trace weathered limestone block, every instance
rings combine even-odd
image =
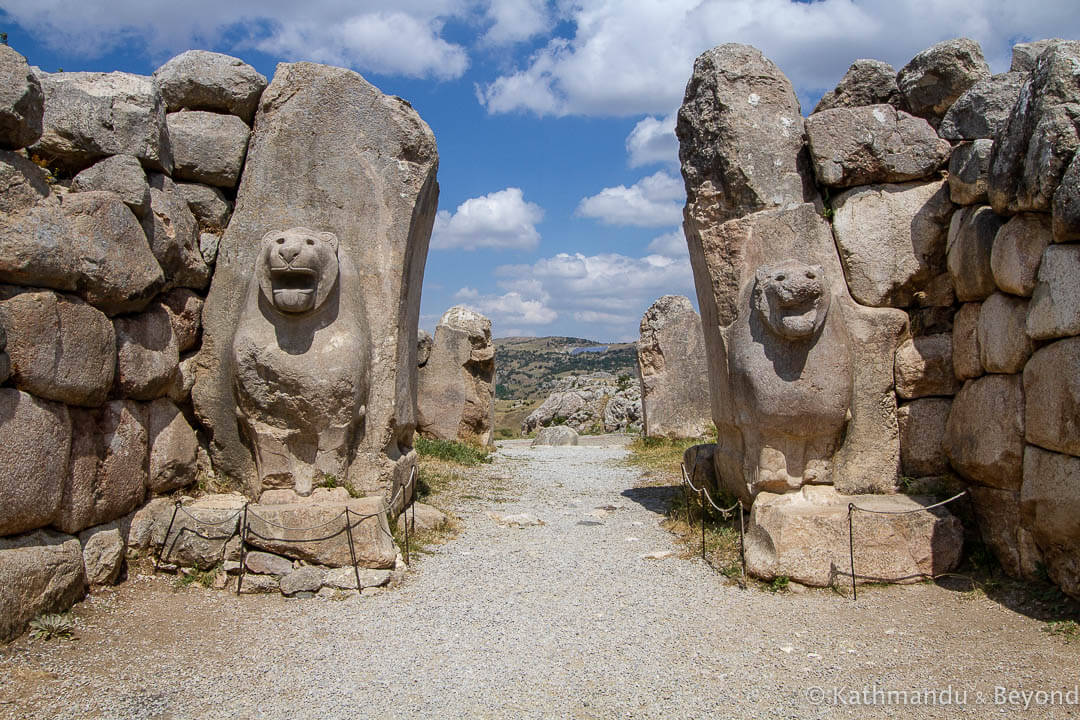
[[[830,228],[810,203],[796,208],[761,212],[740,219],[697,227],[688,219],[687,234],[708,354],[713,418],[718,430],[716,468],[719,484],[748,503],[759,490],[788,491],[808,482],[835,482],[842,490],[894,487],[899,469],[899,443],[893,387],[893,356],[908,317],[900,310],[859,307],[849,296]]]
[[[172,165],[165,114],[165,104],[151,78],[122,72],[60,72],[52,74],[36,72],[45,96],[43,133],[39,141],[30,148],[33,152],[71,169],[80,170],[109,155],[134,155],[148,169],[171,173]]]
[[[523,421],[521,431],[525,434],[549,425],[550,423],[564,421],[587,409],[587,403],[583,394],[575,391],[566,391],[564,392],[552,392],[544,402]]]
[[[84,530],[78,536],[82,549],[82,556],[86,581],[91,586],[113,585],[119,577],[126,553],[126,544],[119,523],[113,522]]]
[[[177,182],[174,187],[184,198],[200,229],[200,249],[202,244],[201,237],[207,231],[220,231],[227,227],[233,208],[232,202],[226,199],[222,192],[217,188],[197,183],[189,183]],[[214,262],[214,258],[207,258],[204,252],[204,259],[208,264]]]
[[[397,526],[399,530],[403,530],[408,523],[409,532],[432,532],[443,528],[449,521],[447,515],[433,506],[418,502],[412,504],[409,509],[398,517]]]
[[[996,291],[997,287],[994,280],[991,263],[993,244],[998,231],[1004,223],[1004,219],[997,215],[987,206],[976,206],[958,209],[952,216],[947,241],[947,267],[952,277],[957,299],[963,302],[981,301]]]
[[[434,342],[434,338],[426,330],[418,329],[417,346],[417,363],[418,367],[424,367],[430,358]]]
[[[928,183],[912,183],[897,185],[877,185],[855,188],[839,195],[834,202],[833,227],[849,290],[856,301],[864,305],[902,307],[912,304],[914,293],[945,270],[945,254],[949,222],[954,209],[944,180]]]
[[[250,573],[282,576],[290,574],[293,570],[293,561],[280,555],[258,551],[252,551],[245,554],[244,563],[245,569]]]
[[[169,399],[162,398],[153,401],[147,408],[147,426],[149,446],[148,488],[151,493],[164,493],[189,485],[196,480],[198,442],[194,431],[182,413]]]
[[[956,377],[961,380],[971,379],[982,375],[984,371],[981,364],[981,353],[978,343],[978,329],[981,303],[965,303],[957,311],[954,317],[952,337],[953,341],[952,353],[953,361],[953,370]]]
[[[63,494],[54,527],[65,532],[76,533],[86,528],[110,522],[126,515],[143,502],[146,493],[148,449],[145,407],[128,400],[114,400],[94,410],[70,409],[72,429],[71,452],[68,475],[63,484]]]
[[[236,186],[242,169],[251,129],[237,116],[200,111],[182,111],[168,114],[167,121],[175,168],[174,177],[230,189]]]
[[[570,427],[564,426],[552,426],[541,428],[531,444],[532,447],[541,446],[575,446],[579,444],[579,436],[576,430]]]
[[[1026,77],[1024,73],[1011,72],[997,75],[978,81],[962,94],[949,109],[939,127],[939,136],[952,141],[982,139],[993,139],[1006,123],[1017,100]]]
[[[602,419],[604,432],[627,432],[631,430],[631,426],[640,425],[641,419],[642,401],[640,387],[632,386],[611,396],[604,408]]]
[[[145,173],[137,157],[129,155],[115,155],[100,161],[78,173],[72,181],[70,189],[74,192],[97,191],[106,191],[114,193],[127,205],[138,218],[144,218],[150,207],[150,189]]]
[[[327,570],[323,583],[324,586],[341,590],[357,590],[357,574],[352,566]],[[363,568],[359,572],[360,587],[363,589],[387,585],[391,579],[392,571],[385,569],[371,569]]]
[[[6,193],[0,202],[8,206],[0,216],[0,281],[75,292],[107,314],[136,311],[143,308],[162,285],[162,274],[136,218],[116,194],[108,192],[49,193],[40,169],[25,160],[15,161],[17,156],[0,151],[0,177],[22,188],[14,194]],[[43,190],[35,204],[25,204],[38,189]]]
[[[294,596],[300,593],[315,593],[322,587],[326,572],[323,568],[311,566],[304,566],[286,576],[282,577],[279,582],[279,588],[282,594],[288,597]]]
[[[239,530],[244,505],[248,500],[240,494],[207,495],[194,501],[184,503],[181,509],[175,508],[175,502],[167,498],[154,498],[131,517],[127,547],[156,553],[161,548],[163,561],[189,567],[208,569],[225,560],[236,560],[240,556]]]
[[[418,407],[417,430],[428,437],[446,440],[460,440],[488,445],[492,443],[494,419],[495,348],[491,338],[491,320],[462,306],[455,306],[444,313],[436,327],[434,341],[428,360],[419,371],[417,397]]]
[[[104,402],[113,384],[117,353],[113,324],[103,313],[77,298],[48,291],[27,291],[0,301],[0,322],[10,334],[6,350],[11,362],[11,374],[16,386],[37,396],[73,405],[96,406]]]
[[[115,318],[113,322],[116,331],[117,351],[117,387],[122,395],[141,400],[151,400],[166,394],[174,379],[179,362],[179,349],[170,314],[162,303],[156,303],[140,314]]]
[[[182,109],[222,111],[236,115],[250,125],[253,121],[260,96],[267,84],[266,78],[249,65],[235,57],[203,50],[190,50],[172,58],[154,72],[153,77],[171,113]]]
[[[901,467],[903,475],[913,478],[944,475],[949,472],[948,459],[945,453],[942,442],[945,435],[946,424],[952,401],[946,398],[923,398],[898,406],[897,413],[900,435]]]
[[[42,120],[44,108],[44,95],[38,80],[30,69],[24,57],[6,45],[0,47],[0,148],[14,150],[29,146],[39,139],[43,131]]]
[[[1050,209],[1052,199],[1065,170],[1080,142],[1080,132],[1077,127],[1080,97],[1080,80],[1074,68],[1080,61],[1080,41],[1063,41],[1046,48],[1021,90],[1020,96],[995,143],[992,156],[988,188],[989,201],[998,214],[1011,214],[1023,211],[1045,211]]]
[[[977,82],[991,77],[991,72],[978,43],[967,38],[956,38],[938,43],[916,55],[897,75],[897,84],[909,110],[915,115],[935,121],[935,126],[959,97]]]
[[[178,405],[186,405],[190,404],[191,393],[194,386],[196,366],[195,354],[181,358],[177,371],[167,392],[168,398]]]
[[[0,150],[0,184],[4,188],[0,195],[0,211],[7,214],[17,214],[30,208],[49,197],[51,190],[44,171],[28,159],[17,153]]]
[[[1046,451],[1029,444],[1024,451],[1024,481],[1021,493],[1021,512],[1039,547],[1049,576],[1065,592],[1074,597],[1080,597],[1080,482],[1080,458]]]
[[[210,292],[203,314],[204,333],[193,397],[197,413],[209,435],[215,469],[245,481],[256,477],[252,455],[237,431],[232,363],[235,336],[254,310],[244,299],[257,297],[258,284],[247,289],[266,234],[298,226],[335,233],[339,242],[339,258],[347,257],[358,273],[354,286],[313,313],[297,313],[298,323],[310,329],[313,317],[360,296],[359,304],[340,305],[340,327],[332,325],[318,331],[330,336],[359,321],[369,334],[350,338],[370,351],[364,431],[353,443],[355,458],[348,466],[348,480],[363,493],[390,493],[407,482],[416,459],[411,444],[415,427],[416,331],[426,253],[437,204],[437,154],[431,130],[403,99],[384,95],[353,71],[308,63],[280,64],[273,82],[263,94],[232,219],[222,240]],[[307,342],[302,331],[283,334],[283,346],[300,351]],[[307,402],[339,406],[339,392],[323,390]],[[299,367],[319,367],[300,354],[288,357]],[[269,331],[269,320],[255,318],[255,323]],[[275,322],[282,319],[279,311],[268,311]],[[279,396],[288,403],[291,390]]]
[[[346,480],[358,430],[365,416],[369,388],[370,350],[357,273],[348,256],[340,252],[337,236],[302,228],[270,232],[262,239],[261,251],[233,340],[232,366],[238,419],[254,452],[258,484],[250,485],[252,495],[267,488],[294,488],[302,497],[310,494],[320,474]]]
[[[987,188],[989,168],[993,145],[993,141],[988,139],[980,139],[968,142],[964,142],[955,147],[950,158],[948,179],[951,201],[960,205],[986,204],[987,200]]]
[[[705,436],[711,423],[708,393],[708,372],[701,320],[687,297],[666,295],[657,300],[645,313],[640,323],[640,339],[636,348],[641,389],[641,407],[645,436],[681,438]]]
[[[1067,244],[1047,247],[1043,254],[1038,273],[1038,279],[1030,301],[1027,322],[1027,333],[1032,339],[1043,340],[1080,334],[1080,244]]]
[[[806,119],[806,131],[815,174],[821,184],[833,187],[848,187],[865,184],[902,182],[924,178],[931,175],[948,160],[951,150],[949,142],[940,138],[927,122],[886,104],[854,108],[839,108],[815,114]]]
[[[1033,350],[1033,345],[1025,331],[1026,320],[1028,312],[1028,301],[998,292],[993,294],[982,304],[977,331],[981,365],[987,373],[1018,373],[1022,371]]]
[[[1027,73],[1034,70],[1039,57],[1045,49],[1063,41],[1059,38],[1048,38],[1029,42],[1015,44],[1012,49],[1010,72],[1020,72]]]
[[[1021,512],[1020,493],[1016,491],[995,489],[973,485],[968,488],[982,538],[992,551],[1006,573],[1013,577],[1036,578],[1042,557],[1037,545],[1029,532],[1021,526]]]
[[[209,265],[215,265],[218,251],[221,237],[219,233],[207,232],[201,232],[199,238],[199,248],[205,262]]]
[[[766,581],[782,575],[805,585],[821,587],[850,584],[848,504],[880,511],[895,512],[913,510],[932,504],[933,500],[901,495],[843,495],[828,487],[805,486],[800,492],[781,495],[762,493],[752,508],[745,541],[747,572]],[[943,507],[930,511],[899,515],[881,515],[856,512],[853,521],[856,581],[860,583],[879,582],[917,582],[927,577],[950,571],[960,562],[963,542],[962,524]]]
[[[1066,170],[1054,195],[1052,210],[1052,217],[1053,237],[1056,242],[1072,242],[1080,240],[1080,150],[1078,150]]]
[[[204,302],[201,297],[190,290],[182,288],[176,288],[161,297],[161,304],[169,315],[177,341],[179,352],[183,353],[196,347],[201,329],[201,315]]]
[[[10,641],[23,632],[31,620],[41,614],[66,610],[85,594],[86,584],[84,576],[82,552],[78,538],[47,531],[37,531],[29,534],[10,537],[0,537],[0,642]]]
[[[1024,399],[1020,375],[1004,375],[996,374],[968,381],[954,399],[947,424],[944,442],[945,450],[953,467],[969,481],[991,487],[1008,490],[1020,489],[1022,464],[1024,429]]]
[[[60,505],[63,484],[68,472],[72,428],[68,410],[64,405],[45,401],[11,388],[0,388],[0,433],[4,439],[0,446],[0,536],[18,533],[49,525],[55,517]]]
[[[1025,400],[1025,440],[1049,450],[1080,456],[1080,371],[1080,338],[1073,337],[1052,343],[1037,350],[1024,368],[1023,377]]]
[[[991,267],[997,287],[1006,292],[1023,297],[1030,297],[1035,289],[1038,271],[1043,252],[1052,240],[1051,223],[1044,213],[1022,213],[1013,217],[1000,229],[995,237],[991,257]]]
[[[896,351],[895,366],[896,393],[900,398],[911,399],[932,396],[952,396],[960,389],[960,382],[954,377],[952,353],[952,337],[948,332],[939,334],[909,338],[902,343]]]
[[[881,61],[870,59],[858,59],[848,69],[836,88],[825,93],[812,112],[815,113],[839,107],[856,107],[880,104],[890,104],[897,106],[900,101],[900,96],[896,81],[896,71],[890,64]]]
[[[151,199],[151,210],[141,222],[148,242],[164,273],[167,287],[187,287],[203,291],[209,282],[211,273],[200,251],[198,225],[183,196],[169,177],[161,174],[153,173],[149,176]]]
[[[720,222],[750,212],[817,200],[805,150],[804,122],[793,86],[778,68],[755,48],[738,44],[723,44],[698,56],[677,118],[676,133],[680,142],[680,159],[688,196],[686,215],[695,225]]]
[[[332,503],[308,502],[285,504],[254,504],[249,507],[248,516],[249,530],[247,541],[251,545],[276,554],[330,567],[339,567],[352,564],[347,533],[342,532],[329,539],[320,539],[346,527],[344,512],[348,507],[357,561],[360,566],[371,568],[391,568],[395,566],[396,551],[389,528],[384,500],[372,497]],[[304,530],[286,530],[282,528],[304,528]]]

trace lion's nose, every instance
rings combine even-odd
[[[279,247],[278,252],[279,255],[286,263],[291,265],[292,261],[300,254],[301,249],[298,247],[289,245],[287,246]]]

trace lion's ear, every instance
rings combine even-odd
[[[332,247],[336,253],[338,249],[338,240],[337,236],[333,233],[329,232],[321,232],[317,234],[321,239]]]
[[[260,241],[260,244],[266,242],[274,235],[279,233],[280,231],[276,230],[272,230],[263,235]]]

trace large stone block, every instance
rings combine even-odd
[[[163,270],[167,287],[186,287],[204,291],[210,280],[211,272],[200,251],[199,242],[199,227],[184,197],[177,189],[174,182],[167,176],[157,173],[149,175],[150,191],[150,212],[143,218],[142,225],[149,245]]]
[[[918,54],[897,73],[897,84],[907,106],[914,115],[933,120],[936,126],[957,99],[977,82],[990,78],[991,72],[978,43],[968,38],[956,38],[938,43]]]
[[[1024,368],[1023,377],[1025,400],[1025,437],[1028,442],[1050,450],[1080,456],[1080,338],[1074,337],[1055,342],[1038,349]]]
[[[986,204],[987,200],[987,187],[989,167],[993,144],[992,140],[980,139],[961,143],[954,148],[948,166],[948,179],[951,201],[960,205]]]
[[[935,335],[921,336],[907,339],[897,348],[895,362],[896,393],[900,398],[911,399],[932,396],[952,396],[960,389],[960,384],[954,376],[952,353],[952,338],[950,333],[940,333]]]
[[[998,292],[990,296],[981,306],[977,333],[981,365],[986,372],[995,373],[1020,373],[1033,350],[1033,345],[1025,331],[1028,304],[1026,300]]]
[[[1080,598],[1080,526],[1080,458],[1051,452],[1029,445],[1024,451],[1024,481],[1021,493],[1021,510],[1023,518],[1028,524],[1043,555],[1044,562],[1050,578],[1071,596]]]
[[[638,367],[641,384],[641,402],[644,432],[646,437],[670,437],[674,438],[703,437],[711,424],[708,391],[708,372],[701,320],[687,297],[666,295],[657,300],[645,313],[640,323],[640,339],[637,346]]]
[[[126,552],[126,543],[119,523],[113,522],[87,529],[79,533],[79,541],[81,545],[86,582],[91,586],[113,585],[120,576]]]
[[[1078,150],[1066,170],[1054,195],[1052,210],[1052,224],[1054,240],[1058,242],[1072,242],[1080,240],[1080,150]]]
[[[0,46],[0,148],[11,150],[19,149],[32,144],[40,138],[43,130],[42,120],[44,107],[44,95],[38,80],[30,69],[24,57],[6,45]]]
[[[418,410],[418,431],[429,437],[445,440],[460,440],[488,445],[492,444],[494,417],[495,351],[491,336],[491,320],[460,305],[446,310],[436,327],[433,347],[427,361],[419,371],[417,396]]]
[[[236,116],[200,111],[183,111],[168,114],[167,121],[175,166],[174,177],[230,189],[234,188],[239,180],[251,132],[248,126]]]
[[[45,401],[11,388],[0,388],[0,432],[5,440],[0,445],[0,536],[23,532],[48,525],[53,521],[60,506],[63,485],[68,472],[72,430],[69,412],[64,405]]]
[[[995,238],[1004,221],[987,206],[976,206],[958,209],[952,216],[947,240],[947,268],[952,277],[957,299],[963,302],[981,301],[996,291],[997,287],[994,280],[991,263],[992,251]]]
[[[859,59],[853,63],[835,88],[825,93],[812,112],[815,113],[839,107],[856,107],[880,104],[898,105],[900,97],[896,81],[896,71],[890,64],[881,61],[870,59]]]
[[[2,154],[0,158],[0,176],[8,176],[9,182],[22,188],[13,199],[8,193],[0,203],[8,204],[8,213],[0,213],[0,281],[74,292],[108,314],[136,311],[144,307],[162,285],[162,272],[132,211],[113,192],[50,193],[37,167],[11,154]],[[33,205],[24,203],[31,198],[31,189],[44,191]],[[21,176],[27,180],[21,183],[11,176]],[[12,201],[21,207],[12,212]]]
[[[150,403],[147,409],[147,424],[149,447],[148,488],[152,493],[165,493],[188,485],[195,482],[199,444],[194,431],[182,413],[169,399],[161,398]]]
[[[4,190],[0,194],[0,211],[6,214],[17,214],[29,209],[49,197],[51,191],[47,176],[43,170],[31,161],[18,153],[0,150],[0,181]],[[4,242],[10,242],[5,237]]]
[[[1039,57],[1047,48],[1063,41],[1059,38],[1047,38],[1030,42],[1016,43],[1012,49],[1010,72],[1017,72],[1028,73],[1034,70]]]
[[[117,346],[117,387],[122,395],[141,400],[151,400],[165,395],[174,379],[179,362],[179,348],[170,313],[162,303],[155,303],[142,314],[114,318]]]
[[[1038,270],[1044,250],[1052,241],[1050,218],[1040,213],[1022,213],[1011,218],[998,232],[994,241],[991,257],[991,268],[998,287],[1005,292],[1024,297],[1030,297],[1035,289]]]
[[[932,504],[934,500],[898,495],[841,495],[831,488],[807,486],[800,492],[781,495],[762,493],[752,508],[746,536],[746,563],[749,574],[767,580],[782,576],[806,585],[821,587],[849,584],[851,579],[849,547],[854,544],[856,582],[915,582],[952,570],[958,564],[962,554],[963,530],[961,523],[944,508],[901,515],[874,514],[856,511],[852,523],[853,536],[849,539],[848,504],[880,512],[906,512]]]
[[[172,165],[164,103],[151,78],[122,72],[60,72],[51,74],[38,72],[37,76],[45,95],[43,134],[31,151],[73,170],[80,170],[109,155],[134,155],[149,169],[171,173]]]
[[[54,526],[64,532],[76,533],[86,528],[110,522],[122,517],[140,505],[146,496],[148,449],[145,407],[130,400],[114,400],[95,410],[71,409],[72,435],[69,471],[63,486],[63,496]]]
[[[202,233],[207,231],[220,232],[227,226],[233,210],[233,205],[218,188],[196,183],[187,183],[177,182],[174,187],[184,198],[200,229],[200,248],[202,244]],[[213,259],[207,258],[203,252],[204,260],[208,263],[212,263]]]
[[[833,187],[846,187],[876,183],[895,183],[924,178],[932,174],[948,160],[951,150],[949,142],[940,138],[927,122],[886,104],[854,108],[838,108],[811,115],[806,121],[806,131],[815,174],[821,184]]]
[[[939,128],[939,136],[952,141],[983,139],[993,139],[1004,126],[1017,100],[1026,75],[1012,72],[993,76],[976,82],[956,100],[946,113]]]
[[[978,342],[978,328],[981,303],[964,303],[957,311],[954,317],[952,338],[953,342],[953,370],[956,377],[961,380],[966,380],[981,376],[984,372],[981,363],[981,354]]]
[[[189,50],[171,59],[155,71],[153,77],[171,113],[182,109],[219,111],[230,113],[239,117],[249,124],[253,121],[260,96],[267,84],[266,78],[249,65],[235,57],[203,50]]]
[[[901,469],[905,476],[913,478],[944,475],[949,472],[948,460],[943,445],[948,415],[952,404],[951,399],[941,398],[923,398],[902,405],[896,410],[900,434]]]
[[[953,209],[945,181],[894,185],[877,185],[852,189],[841,194],[834,201],[833,227],[849,290],[853,298],[862,305],[904,307],[913,303],[914,293],[945,271],[945,254],[949,223]]]
[[[738,44],[723,44],[697,57],[678,116],[676,132],[680,142],[680,159],[687,192],[687,216],[702,222],[720,222],[746,213],[817,200],[805,149],[804,122],[794,88],[778,67],[755,48]]]
[[[41,397],[73,405],[96,406],[105,401],[112,386],[116,365],[116,344],[112,321],[97,309],[77,298],[48,291],[19,293],[0,302],[0,322],[10,335],[6,350],[11,360],[11,373],[17,387]]]
[[[1037,341],[1080,334],[1080,273],[1080,244],[1052,245],[1045,249],[1038,272],[1037,282],[1030,301],[1026,327],[1028,336]]]
[[[1080,41],[1063,41],[1050,46],[1040,55],[1035,68],[1023,86],[1007,122],[998,135],[993,151],[988,186],[989,201],[998,214],[1011,214],[1022,211],[1045,211],[1050,209],[1052,200],[1059,183],[1080,142],[1080,131],[1077,127],[1077,104],[1080,100],[1080,78],[1075,69],[1080,60]]]
[[[183,353],[196,347],[200,336],[202,310],[204,303],[203,299],[191,290],[183,288],[176,288],[161,297],[161,304],[169,315],[177,342],[179,352]]]
[[[348,321],[320,329],[321,336],[285,329],[280,341],[270,329],[268,353],[277,348],[298,368],[296,377],[328,385],[333,371],[304,354],[308,341],[326,350],[326,339],[337,334],[370,353],[370,369],[361,380],[368,388],[362,434],[355,434],[349,450],[348,480],[363,493],[392,492],[407,481],[416,458],[411,448],[415,422],[416,352],[415,341],[426,252],[437,203],[437,154],[431,130],[404,100],[382,94],[353,71],[307,63],[279,64],[274,80],[263,95],[233,215],[222,241],[211,288],[203,313],[204,333],[193,397],[197,413],[211,438],[210,449],[217,470],[248,482],[249,493],[259,490],[252,454],[241,439],[237,427],[233,355],[237,333],[249,320],[258,325],[259,282],[251,283],[267,234],[299,226],[336,234],[339,258],[346,258],[356,272],[324,306]],[[329,404],[337,414],[344,405],[339,392],[323,386],[310,402]],[[286,313],[268,309],[270,319],[284,328],[296,327]],[[358,325],[368,328],[362,337],[351,331]],[[280,428],[285,432],[305,429],[295,426]]]
[[[96,191],[106,191],[115,193],[132,211],[138,218],[144,218],[150,207],[150,190],[146,175],[138,159],[130,155],[115,155],[100,161],[77,174],[71,184],[71,190],[75,192]]]
[[[345,508],[349,509],[349,517],[357,564],[370,568],[394,568],[397,552],[390,533],[384,502],[379,498],[350,499],[347,503],[333,502],[308,502],[285,504],[256,504],[249,507],[247,515],[249,529],[246,538],[250,545],[277,554],[331,567],[339,567],[352,564],[348,534],[343,530],[346,526]]]
[[[173,500],[166,498],[153,499],[134,514],[129,521],[128,548],[156,554],[160,549],[162,561],[189,567],[208,569],[226,560],[239,559],[240,547],[239,534],[242,523],[243,509],[248,499],[238,494],[204,496],[196,500],[184,503],[178,508]]]
[[[1042,559],[1041,554],[1031,535],[1021,524],[1021,514],[1020,493],[1016,491],[995,489],[973,485],[968,488],[982,539],[995,555],[1005,572],[1014,577],[1036,579]]]
[[[982,485],[1008,490],[1018,490],[1021,484],[1022,474],[1024,426],[1024,401],[1021,377],[1017,375],[988,375],[978,379],[967,381],[954,399],[947,423],[944,441],[945,450],[953,467],[968,480]]]
[[[551,426],[541,428],[531,444],[532,447],[541,446],[575,446],[579,444],[579,434],[574,428],[565,426]]]
[[[37,531],[29,534],[10,537],[0,537],[0,642],[10,641],[23,632],[31,620],[42,614],[67,610],[85,594],[86,585],[83,569],[83,554],[78,538],[47,531]]]

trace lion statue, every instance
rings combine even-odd
[[[831,459],[841,443],[850,414],[852,383],[850,345],[842,312],[832,310],[831,288],[821,267],[789,259],[758,267],[737,319],[728,332],[728,371],[735,417],[731,428],[721,428],[720,446],[730,460],[739,457],[742,463],[718,464],[717,471],[726,478],[739,477],[742,485],[733,489],[746,500],[763,491],[784,493],[808,483],[831,483]]]
[[[370,343],[357,273],[347,255],[340,252],[336,235],[298,227],[266,234],[262,240],[232,345],[234,388],[240,432],[253,451],[258,478],[258,493],[269,488],[291,488],[305,497],[320,478],[329,476],[344,481],[362,432],[369,385]]]

